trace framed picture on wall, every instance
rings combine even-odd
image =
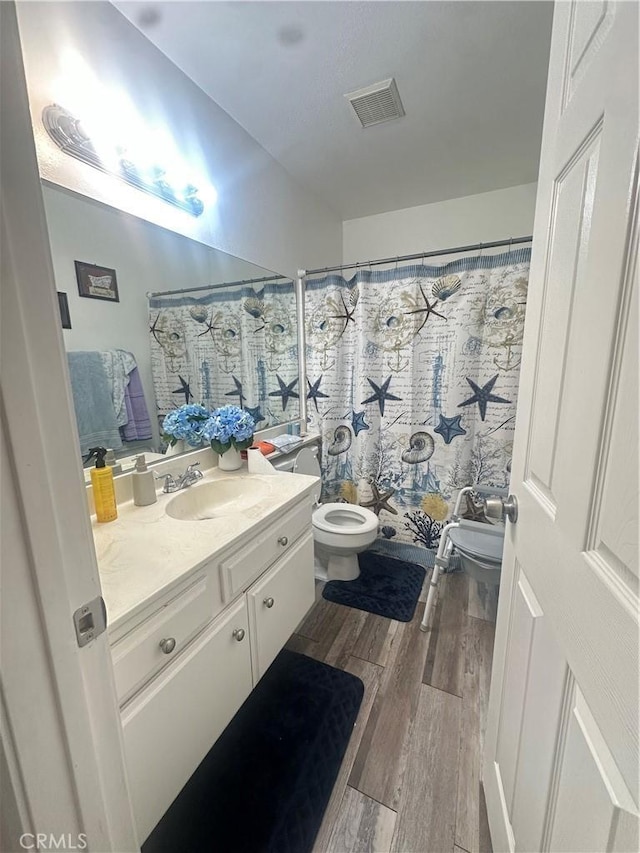
[[[62,329],[72,329],[68,302],[67,293],[58,291],[57,293]]]
[[[75,265],[79,294],[83,297],[119,302],[116,274],[116,270],[76,260]]]

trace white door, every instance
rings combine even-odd
[[[638,221],[638,3],[577,2],[556,4],[541,159],[525,340],[511,489],[519,501],[519,520],[508,527],[486,737],[483,776],[492,836],[495,850],[546,851],[638,851],[638,700],[638,306],[637,283]]]
[[[14,851],[44,849],[130,852],[138,849],[127,787],[121,729],[106,632],[79,649],[72,620],[72,612],[101,593],[82,479],[78,439],[66,373],[63,344],[14,5],[0,1],[1,115],[0,119],[1,253],[1,339],[0,440],[2,548],[2,581],[0,706],[2,801],[1,849]]]

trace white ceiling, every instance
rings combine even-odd
[[[552,12],[551,2],[344,2],[275,2],[144,2],[121,0],[114,5],[245,129],[304,186],[318,195],[345,220],[535,181],[538,167]],[[406,117],[363,130],[344,94],[392,76],[396,78]]]

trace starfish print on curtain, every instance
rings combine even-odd
[[[477,403],[479,408],[481,420],[484,421],[486,417],[487,405],[490,402],[508,404],[512,401],[490,393],[499,377],[497,373],[493,378],[488,381],[484,386],[480,387],[472,380],[467,377],[466,380],[474,391],[474,395],[460,404],[459,407],[468,406]]]
[[[180,383],[180,387],[172,392],[174,394],[180,394],[184,395],[185,400],[185,404],[188,404],[190,400],[194,399],[193,395],[190,388],[190,384],[188,379],[186,380],[181,376],[178,377]]]
[[[395,493],[394,489],[381,490],[376,482],[371,484],[372,497],[370,500],[361,502],[361,507],[370,508],[378,516],[383,509],[392,514],[397,515],[398,511],[388,503]]]
[[[279,374],[275,375],[279,385],[279,391],[269,392],[269,397],[280,397],[282,401],[282,409],[285,410],[290,399],[298,399],[299,397],[298,393],[293,390],[298,382],[298,377],[289,383],[287,383],[281,378]]]
[[[433,315],[445,320],[447,319],[444,315],[436,311],[435,308],[437,300],[432,304],[429,301],[423,289],[422,285],[419,285],[419,289],[424,302],[425,307],[420,308],[405,312],[408,315],[424,314],[425,315],[417,331],[418,333],[423,329],[431,315]]]
[[[379,386],[369,378],[367,380],[374,391],[374,394],[362,401],[362,405],[374,402],[377,402],[379,406],[381,416],[384,416],[385,400],[400,401],[401,398],[388,392],[392,377],[390,376]]]
[[[355,324],[354,313],[355,315],[355,307],[349,310],[342,294],[340,296],[344,311],[342,314],[328,315],[333,319],[340,319],[344,320],[344,325],[339,335],[340,339],[347,329],[350,321]]]
[[[226,392],[225,396],[238,397],[238,405],[241,409],[246,399],[243,393],[243,387],[242,383],[235,376],[231,376],[232,379],[235,385],[235,390],[228,392]]]
[[[307,400],[312,400],[315,406],[316,412],[318,412],[318,399],[320,398],[329,399],[329,395],[322,392],[319,389],[323,377],[321,376],[312,384],[308,378],[307,381],[309,388],[307,395]]]
[[[450,444],[455,437],[465,435],[467,431],[461,427],[461,415],[455,416],[450,418],[440,415],[440,421],[434,432],[440,434],[446,444]]]

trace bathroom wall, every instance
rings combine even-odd
[[[301,265],[320,266],[341,256],[341,219],[316,197],[300,186],[252,137],[174,65],[109,3],[19,3],[18,15],[40,171],[44,179],[108,204],[267,268],[292,276]],[[204,214],[196,219],[184,212],[76,160],[60,151],[47,135],[40,118],[43,107],[55,101],[72,110],[89,99],[91,109],[102,94],[130,103],[148,126],[169,134],[195,173],[204,192],[212,184],[218,192],[217,204],[208,203]]]
[[[347,263],[420,252],[424,250],[445,248],[503,239],[532,234],[537,183],[531,183],[493,191],[346,221],[343,224],[343,261]],[[433,262],[446,262],[445,257]]]

